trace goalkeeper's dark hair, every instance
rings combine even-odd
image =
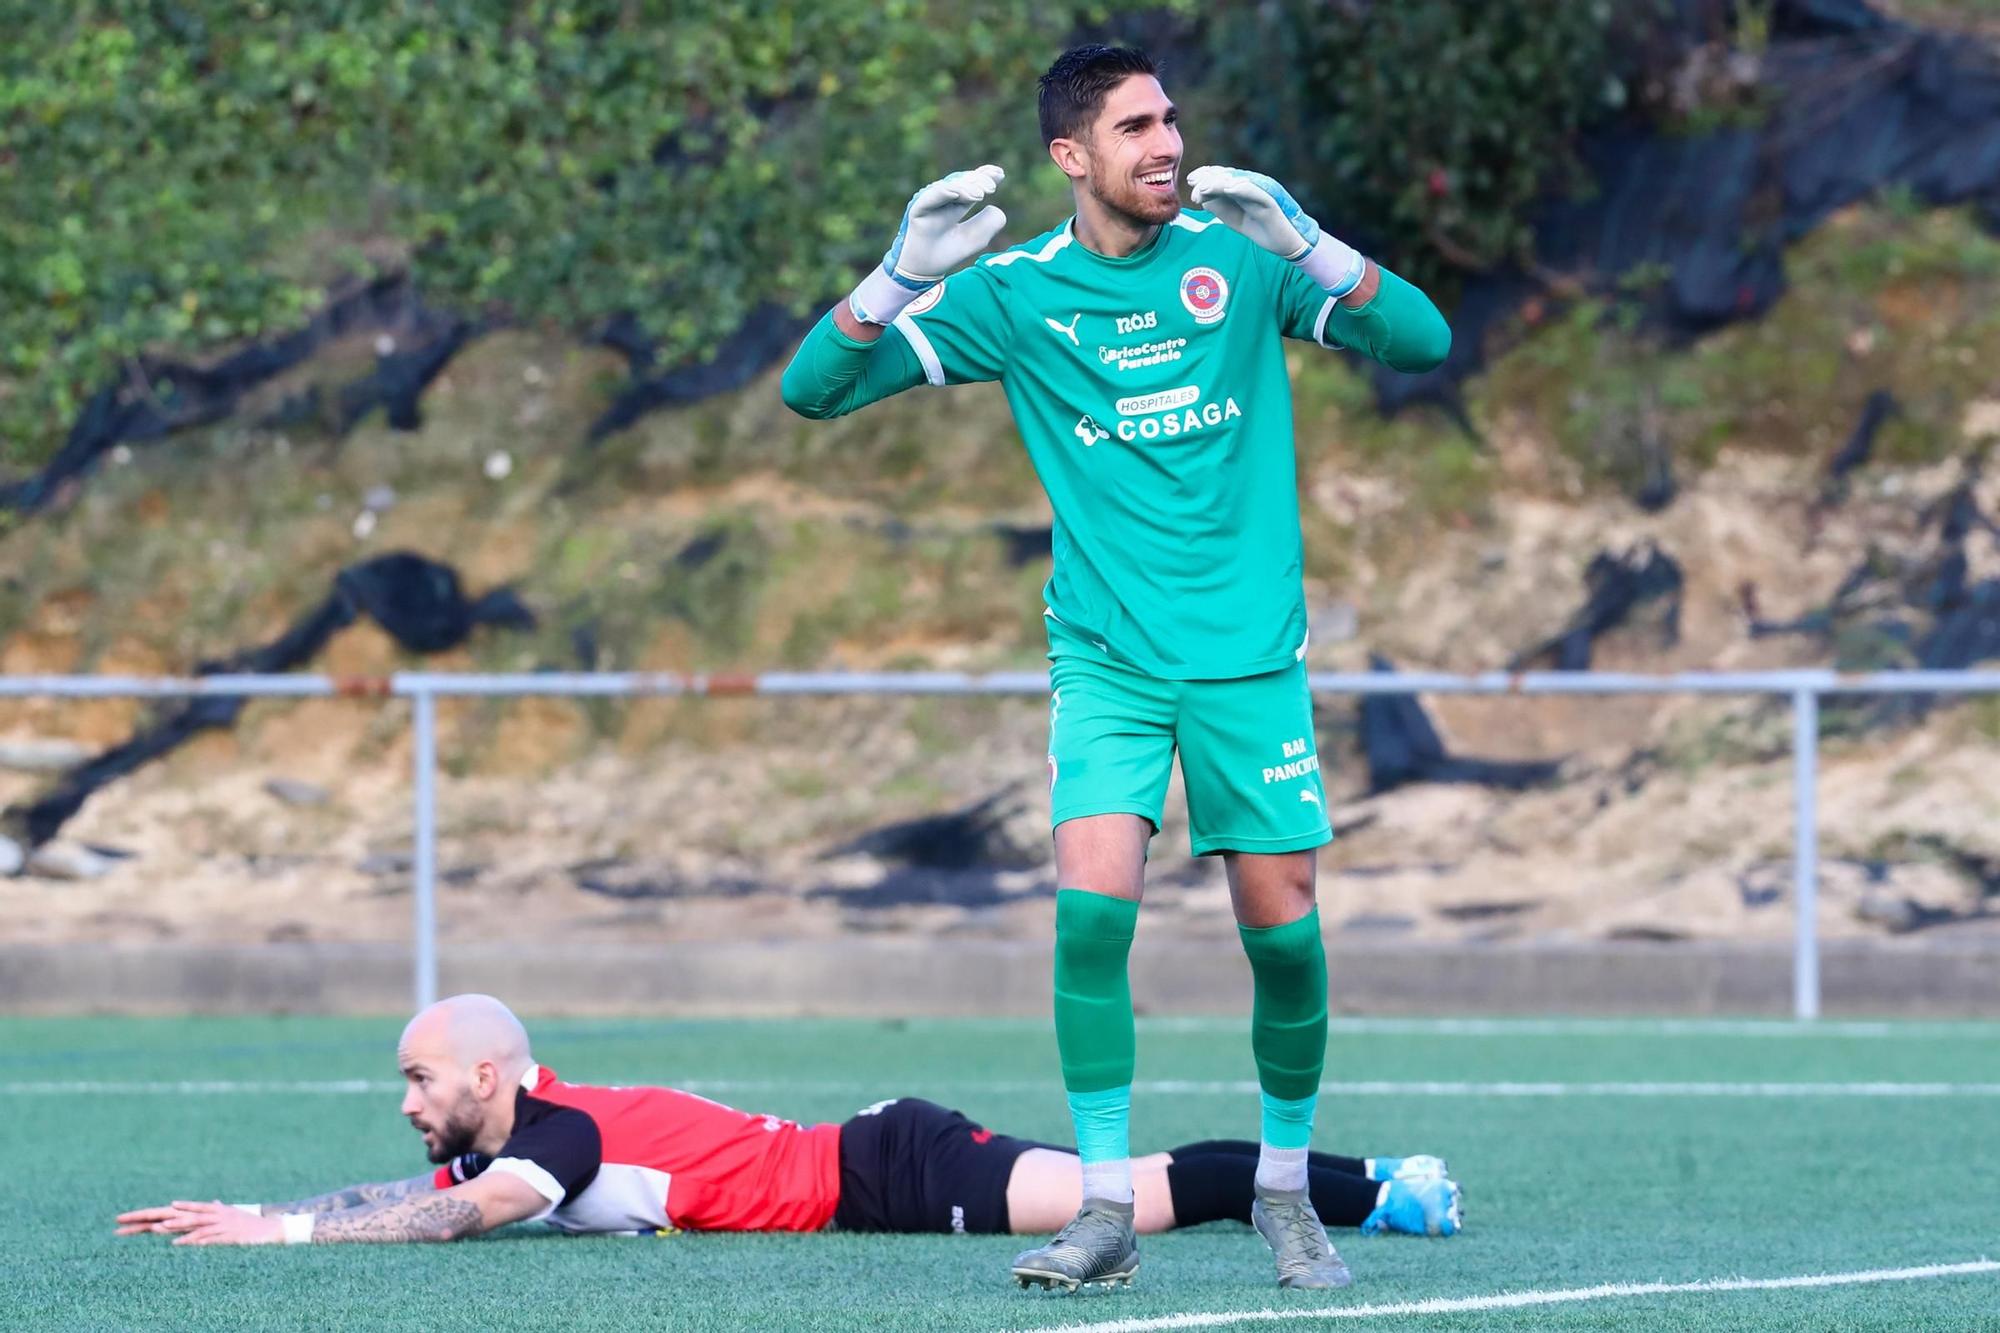
[[[1110,91],[1131,75],[1158,75],[1157,65],[1144,51],[1135,48],[1090,44],[1069,49],[1060,55],[1039,80],[1039,123],[1045,145],[1059,138],[1077,138],[1087,131],[1099,114]]]

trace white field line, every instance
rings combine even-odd
[[[0,1082],[0,1095],[36,1096],[127,1095],[199,1096],[210,1095],[299,1094],[376,1095],[401,1091],[403,1083],[378,1080],[215,1080],[130,1081],[126,1080],[53,1080]]]
[[[1660,1082],[1362,1081],[1323,1083],[1320,1094],[1329,1097],[1579,1098],[1590,1097],[1659,1098],[1774,1098],[1827,1097],[1891,1098],[2000,1097],[2000,1082]],[[189,1080],[167,1081],[80,1080],[0,1081],[0,1096],[163,1095],[380,1095],[401,1092],[403,1085],[396,1081],[357,1079],[306,1081],[266,1080]],[[885,1081],[750,1079],[677,1080],[672,1086],[707,1095],[841,1093],[878,1098],[885,1090]],[[1133,1090],[1141,1096],[1253,1095],[1260,1090],[1255,1080],[1139,1080]],[[944,1079],[925,1079],[922,1090],[996,1094],[1061,1092],[1056,1080]]]
[[[1676,1283],[1617,1283],[1584,1288],[1515,1292],[1463,1298],[1437,1298],[1411,1302],[1168,1316],[1046,1326],[1050,1333],[1133,1333],[1305,1320],[1366,1319],[1411,1316],[1434,1316],[1549,1306],[1634,1297],[1807,1289],[1919,1281],[2000,1272],[2000,1261],[1982,1260],[1972,1262],[1761,1279],[1735,1278]]]

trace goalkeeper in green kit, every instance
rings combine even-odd
[[[1083,1209],[1052,1241],[1015,1259],[1015,1279],[1048,1287],[1128,1281],[1137,1267],[1128,1126],[1136,1040],[1127,971],[1150,837],[1157,831],[1176,750],[1182,766],[1194,854],[1221,854],[1254,984],[1252,1037],[1263,1111],[1253,1222],[1275,1253],[1281,1287],[1338,1288],[1351,1280],[1307,1198],[1307,1157],[1326,1046],[1328,979],[1315,897],[1315,849],[1331,840],[1304,664],[1307,636],[1291,398],[1281,338],[1358,351],[1404,372],[1429,370],[1448,354],[1450,330],[1428,297],[1321,229],[1278,182],[1252,172],[1206,165],[1186,176],[1197,212],[1180,208],[1181,132],[1149,58],[1133,49],[1087,46],[1064,53],[1041,80],[1040,125],[1052,159],[1071,179],[1076,213],[1060,227],[1004,252],[983,254],[1006,220],[990,200],[1004,179],[995,165],[952,174],[916,192],[886,257],[807,337],[782,379],[785,403],[808,418],[835,417],[915,386],[1000,381],[1054,513],[1052,574],[1044,591],[1052,689],[1048,759],[1057,868],[1054,1019],[1084,1178]],[[1439,1223],[1456,1196],[1438,1186]]]

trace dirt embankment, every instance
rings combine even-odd
[[[1044,713],[1034,701],[661,701],[600,713],[558,700],[445,706],[441,917],[447,938],[769,938],[862,930],[1010,936],[1045,932],[1052,890],[1041,789]],[[1775,701],[1672,698],[1431,701],[1455,752],[1565,761],[1560,781],[1522,794],[1426,784],[1368,797],[1346,700],[1324,702],[1320,739],[1343,838],[1324,856],[1322,897],[1330,929],[1381,938],[1782,938],[1791,930],[1789,718]],[[1747,634],[1740,589],[1754,583],[1765,615],[1786,618],[1823,604],[1865,554],[1922,541],[1916,516],[1957,482],[1956,466],[1878,471],[1835,513],[1816,512],[1804,463],[1726,454],[1662,515],[1638,519],[1623,501],[1498,500],[1491,524],[1442,539],[1414,574],[1315,590],[1316,667],[1358,667],[1365,644],[1412,666],[1485,670],[1559,628],[1582,594],[1575,575],[1598,550],[1650,539],[1686,572],[1677,641],[1646,615],[1598,643],[1597,667],[1643,670],[1758,668],[1824,662],[1823,644]],[[92,881],[0,880],[0,935],[15,941],[397,939],[408,930],[410,824],[407,728],[399,705],[307,700],[253,705],[235,734],[211,736],[92,800],[65,836],[129,854]],[[1833,714],[1820,778],[1825,933],[1836,936],[1918,927],[1949,934],[1981,930],[1987,868],[2000,865],[1995,711],[1976,703],[1847,736]],[[1177,791],[1155,854],[1148,931],[1222,932],[1229,910],[1217,863],[1189,861]],[[107,741],[134,719],[128,704],[31,704],[10,709],[7,732]],[[393,666],[392,646],[363,626],[338,640],[327,669],[364,672]],[[896,819],[982,807],[924,836],[868,841],[866,832]],[[7,643],[8,670],[43,667],[31,635]],[[2000,567],[1990,533],[1968,545],[1976,575]],[[40,780],[7,775],[0,798],[17,799]]]

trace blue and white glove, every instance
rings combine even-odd
[[[999,166],[988,164],[967,172],[955,172],[918,190],[909,202],[895,238],[882,263],[861,281],[849,298],[849,310],[860,322],[881,325],[892,323],[904,308],[958,267],[986,250],[1006,222],[1006,214],[993,204],[968,212],[997,191],[1006,175]]]
[[[1210,212],[1224,224],[1299,268],[1336,299],[1353,291],[1364,279],[1367,261],[1360,253],[1322,230],[1279,182],[1264,174],[1211,164],[1193,170],[1188,177],[1193,204]]]

